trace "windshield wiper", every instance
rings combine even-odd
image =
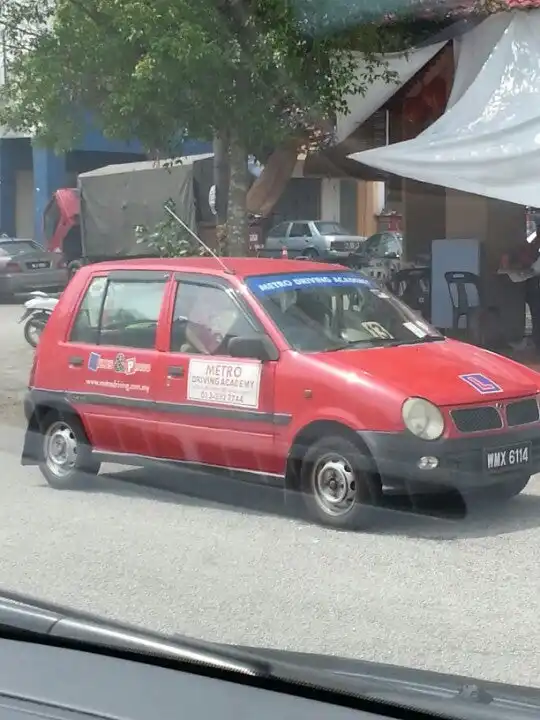
[[[155,663],[159,657],[178,662],[179,666],[190,663],[252,677],[255,686],[352,708],[377,716],[400,719],[409,716],[413,707],[418,720],[432,720],[436,717],[487,720],[509,717],[507,710],[537,708],[537,702],[526,705],[513,697],[505,704],[504,696],[499,706],[496,698],[476,686],[473,695],[464,688],[453,688],[435,680],[421,671],[404,668],[384,671],[385,666],[361,661],[340,660],[330,656],[312,656],[278,650],[225,645],[175,636],[170,637],[81,613],[13,593],[0,591],[0,638],[22,642],[30,642],[86,652],[109,654],[122,650]],[[406,677],[400,677],[396,672],[406,673]]]
[[[260,677],[270,677],[273,673],[272,664],[244,650],[179,636],[170,637],[156,633],[144,631],[129,626],[71,611],[55,605],[33,602],[14,593],[0,592],[0,637],[18,640],[65,641],[81,649],[112,648],[152,656],[157,656],[188,663],[208,665],[218,669]]]
[[[373,347],[394,347],[406,345],[411,345],[422,344],[432,342],[439,342],[445,340],[444,336],[426,336],[422,338],[417,337],[405,340],[400,340],[393,338],[376,338],[364,339],[350,342],[341,349],[351,349],[368,346]]]

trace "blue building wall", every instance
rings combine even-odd
[[[6,141],[0,142],[0,234],[14,235],[15,231],[16,199],[16,186],[15,175],[17,162],[17,158],[15,142],[11,144]]]
[[[34,237],[39,243],[44,241],[42,227],[43,212],[53,192],[59,188],[68,186],[73,175],[110,164],[125,163],[145,159],[144,150],[138,141],[125,142],[108,140],[96,130],[88,127],[80,144],[75,150],[69,153],[58,155],[52,151],[32,145],[30,138],[0,139],[0,234],[16,235],[16,172],[23,170],[33,170],[34,178]],[[188,140],[182,146],[182,154],[194,154],[211,152],[211,144]]]

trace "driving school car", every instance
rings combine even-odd
[[[159,460],[279,484],[296,510],[300,507],[318,522],[341,528],[361,527],[372,508],[382,502],[384,487],[401,482],[434,490],[451,485],[467,496],[507,499],[520,492],[540,466],[539,375],[528,368],[490,352],[444,337],[370,278],[335,265],[289,260],[192,258],[188,259],[133,259],[86,266],[79,271],[61,297],[43,333],[32,367],[25,407],[28,423],[21,463],[38,465],[51,486],[65,488],[91,481],[103,461],[142,466]]]

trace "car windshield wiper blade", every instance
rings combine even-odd
[[[417,337],[404,340],[405,339],[385,338],[373,338],[354,341],[349,342],[343,349],[353,349],[359,347],[373,346],[378,347],[395,347],[405,345],[414,345],[445,340],[444,336],[426,336],[422,338]]]
[[[313,699],[315,690],[322,701],[347,706],[382,717],[403,717],[403,712],[413,707],[419,720],[431,720],[435,717],[492,720],[503,716],[496,713],[494,705],[482,705],[457,702],[454,693],[445,693],[442,697],[438,687],[427,681],[421,693],[415,692],[415,686],[422,682],[419,671],[402,668],[406,672],[419,674],[416,682],[406,682],[383,675],[374,668],[376,664],[364,663],[367,667],[373,665],[374,671],[359,672],[356,668],[332,667],[335,658],[327,656],[314,665],[298,654],[284,651],[225,645],[175,636],[169,637],[100,618],[0,590],[0,639],[37,643],[81,651],[107,654],[116,651],[127,651],[149,662],[162,658],[178,662],[179,666],[190,663],[253,677],[263,687],[271,679],[271,689]],[[478,714],[477,709],[488,710],[488,714]],[[522,703],[514,702],[519,710]]]
[[[174,660],[212,666],[216,668],[253,676],[270,677],[273,673],[271,663],[249,652],[237,648],[179,636],[171,637],[157,633],[149,632],[111,621],[104,621],[93,616],[68,610],[59,606],[37,602],[15,594],[0,591],[0,637],[19,639],[41,638],[45,642],[47,638],[71,642],[95,648],[111,648],[130,651],[139,654],[158,656]]]

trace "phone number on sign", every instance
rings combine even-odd
[[[241,394],[237,394],[233,392],[217,392],[202,390],[200,393],[200,400],[217,403],[238,404],[243,404],[244,400]]]

